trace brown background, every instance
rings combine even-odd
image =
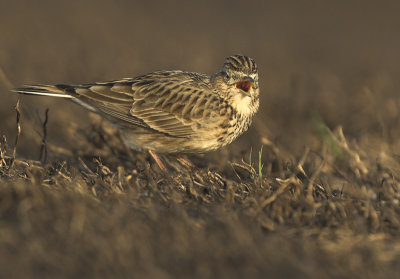
[[[380,278],[398,278],[400,263],[400,220],[399,203],[400,177],[399,148],[400,4],[396,1],[136,1],[49,1],[44,0],[0,1],[0,135],[6,135],[12,148],[16,131],[14,106],[18,97],[9,87],[30,83],[86,83],[130,77],[157,70],[178,69],[212,74],[218,70],[227,56],[238,53],[249,55],[258,63],[261,87],[261,107],[249,131],[231,145],[211,155],[225,154],[199,163],[196,157],[188,157],[199,167],[194,170],[183,167],[173,159],[164,157],[173,174],[163,174],[147,154],[126,152],[113,134],[105,133],[104,145],[89,142],[83,135],[98,135],[90,129],[97,120],[83,108],[65,100],[43,97],[21,96],[22,132],[18,147],[16,164],[12,167],[9,159],[0,161],[0,277],[13,278],[118,278],[243,278]],[[257,152],[267,137],[273,144],[264,148],[264,178],[239,168],[242,172],[233,174],[230,162],[240,162],[243,154],[248,158],[250,148]],[[41,124],[46,108],[50,108],[48,130],[49,157],[47,163],[33,162],[24,159],[38,159],[42,131]],[[325,135],[324,123],[332,130],[342,125],[348,146],[341,145],[342,154],[338,155],[330,143],[339,134]],[[296,166],[306,147],[312,149],[304,162],[304,174]],[[280,178],[290,178],[296,181],[283,190]],[[220,157],[224,164],[220,169],[214,162]],[[74,127],[81,127],[80,133],[71,133]]]
[[[393,2],[357,1],[198,1],[137,1],[2,1],[0,12],[0,66],[14,86],[30,83],[84,83],[130,77],[161,69],[179,69],[213,74],[222,65],[224,58],[232,54],[242,53],[255,58],[259,66],[262,93],[260,111],[250,132],[237,142],[245,149],[251,146],[260,148],[260,134],[296,154],[306,145],[312,144],[313,123],[311,116],[318,112],[331,129],[342,124],[346,133],[359,138],[363,136],[390,130],[390,126],[382,128],[382,122],[397,121],[400,55],[399,18],[400,5]],[[23,137],[19,151],[23,156],[37,156],[28,145],[39,142],[41,138],[33,130],[41,129],[38,114],[43,118],[44,108],[50,108],[49,138],[53,144],[68,146],[74,140],[61,129],[71,123],[86,125],[89,121],[85,110],[67,101],[23,96],[22,100],[23,114]],[[10,93],[5,83],[1,81],[0,132],[12,138],[15,133],[15,114],[13,110],[17,96]]]

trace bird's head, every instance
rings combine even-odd
[[[234,55],[227,58],[226,59],[220,71],[214,75],[213,75],[211,80],[214,86],[220,95],[227,100],[238,113],[246,115],[252,115],[258,110],[259,102],[259,94],[258,71],[256,63],[253,59],[243,55]]]

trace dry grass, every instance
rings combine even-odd
[[[48,146],[53,157],[46,163],[15,158],[6,154],[13,153],[3,139],[1,146],[0,186],[1,198],[0,249],[8,261],[0,260],[0,268],[3,278],[31,276],[48,278],[77,276],[158,278],[193,277],[235,278],[272,276],[277,277],[315,278],[319,277],[362,278],[377,276],[394,279],[399,271],[400,247],[399,243],[400,213],[399,206],[400,190],[399,159],[383,153],[375,161],[367,156],[369,152],[346,140],[340,128],[332,132],[322,123],[326,139],[320,150],[306,149],[294,162],[281,155],[279,148],[268,142],[261,159],[265,159],[266,166],[260,170],[258,162],[241,162],[237,157],[234,163],[210,169],[204,166],[191,171],[169,156],[162,157],[168,164],[169,174],[162,173],[148,155],[131,151],[124,146],[113,129],[104,123],[93,127],[82,136],[92,140],[82,141],[83,148],[68,151]],[[207,165],[204,158],[191,156],[192,161]]]
[[[237,1],[161,1],[157,3],[142,1],[5,1],[0,11],[0,278],[379,278],[397,278],[400,273],[400,102],[399,66],[398,4],[373,1],[353,2],[304,1],[293,3],[282,1],[246,1],[246,5]],[[129,150],[121,142],[120,136],[104,121],[69,102],[22,95],[16,111],[17,96],[9,92],[10,87],[30,83],[82,83],[134,76],[161,69],[177,69],[213,73],[220,67],[225,56],[242,53],[255,58],[260,70],[261,105],[251,129],[231,145],[215,153],[186,156],[198,168],[191,170],[170,156],[161,156],[170,171],[168,175],[163,174],[148,154]]]

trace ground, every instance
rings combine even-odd
[[[398,3],[378,3],[373,1],[337,3],[306,2],[297,4],[226,1],[136,3],[121,1],[54,2],[10,1],[0,11],[0,177],[0,278],[133,278],[397,278],[400,271],[400,129],[399,72]],[[28,83],[81,83],[130,77],[161,69],[177,69],[210,73],[219,70],[226,56],[241,52],[256,59],[260,73],[261,101],[260,110],[248,132],[229,146],[212,153],[182,156],[196,166],[191,169],[169,155],[160,155],[169,172],[163,173],[148,153],[131,150],[124,145],[118,132],[107,121],[67,101],[50,98],[15,95],[8,89]]]

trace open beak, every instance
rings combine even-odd
[[[248,77],[236,83],[235,84],[235,88],[241,89],[242,90],[244,94],[249,96],[251,91],[253,87],[254,81],[252,78]]]

